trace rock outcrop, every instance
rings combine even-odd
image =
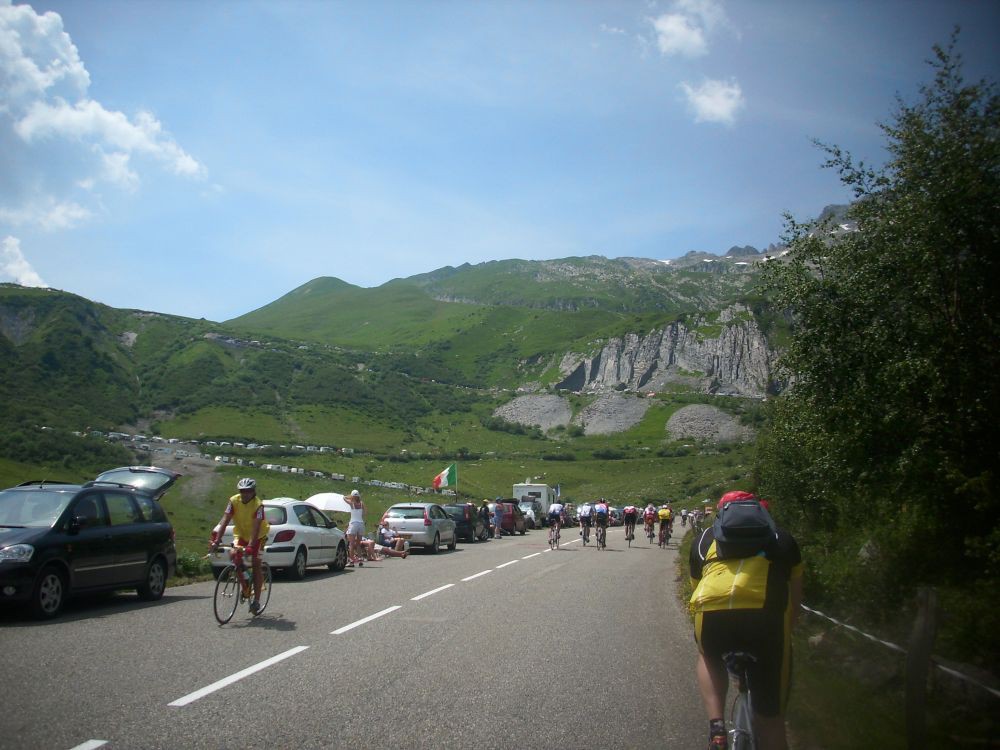
[[[718,443],[750,442],[755,438],[755,432],[752,428],[742,425],[731,415],[713,406],[701,404],[694,404],[681,408],[670,417],[665,428],[669,439],[690,439]]]
[[[558,365],[563,378],[556,387],[575,391],[627,390],[636,392],[664,390],[669,384],[680,384],[694,390],[716,394],[763,397],[770,387],[774,355],[751,312],[743,306],[735,305],[720,312],[716,320],[701,318],[686,322],[679,321],[645,335],[631,334],[608,340],[596,354],[566,353]]]

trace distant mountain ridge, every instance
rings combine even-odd
[[[496,393],[552,389],[585,392],[642,392],[665,389],[759,397],[775,387],[772,371],[783,323],[757,291],[760,264],[781,259],[786,249],[777,244],[760,251],[749,245],[732,247],[723,255],[695,251],[668,261],[645,258],[590,256],[537,261],[512,259],[441,268],[365,289],[332,277],[319,277],[246,314],[220,324],[146,311],[114,309],[62,292],[0,284],[0,396],[8,405],[7,416],[69,426],[90,425],[108,427],[150,419],[169,420],[219,407],[265,412],[282,424],[296,425],[304,408],[347,409],[407,429],[429,414],[468,410],[477,400],[495,403]],[[839,220],[838,206],[824,211]]]

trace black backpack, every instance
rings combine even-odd
[[[743,500],[726,503],[719,511],[713,526],[713,535],[716,541],[717,553],[720,559],[734,559],[752,557],[767,549],[777,536],[777,527],[769,513],[758,500]]]

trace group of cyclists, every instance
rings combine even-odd
[[[625,506],[622,510],[622,519],[627,541],[631,542],[634,538],[635,527],[641,515],[646,535],[652,542],[657,522],[659,522],[659,546],[666,546],[673,530],[674,512],[670,503],[665,503],[659,506],[650,503],[643,509],[631,504]],[[590,541],[591,528],[595,530],[598,550],[606,548],[606,530],[611,520],[611,507],[604,497],[594,502],[587,501],[578,508],[576,518],[580,525],[580,534],[585,547]],[[558,546],[561,528],[567,524],[566,506],[558,501],[550,506],[547,519],[550,528],[549,539],[550,547]],[[687,519],[688,511],[684,510],[681,517]],[[690,514],[693,519],[696,512],[691,510]]]

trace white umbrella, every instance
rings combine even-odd
[[[311,496],[306,501],[323,511],[337,511],[350,513],[351,509],[341,493],[325,492]]]

